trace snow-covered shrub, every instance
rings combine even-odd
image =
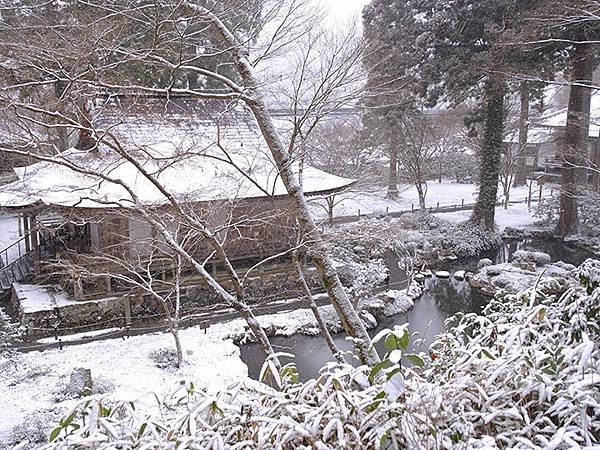
[[[381,220],[373,219],[361,221],[339,229],[329,235],[328,245],[331,255],[338,264],[338,272],[344,285],[346,286],[348,294],[352,296],[356,302],[368,295],[374,287],[381,285],[389,274],[386,264],[380,257],[387,248],[391,245],[389,228],[389,223]],[[363,237],[362,233],[367,233]]]
[[[52,398],[54,402],[59,403],[68,400],[76,399],[81,397],[82,390],[74,389],[72,383],[59,383],[52,394]],[[101,376],[94,376],[93,381],[91,395],[102,395],[114,392],[115,386],[111,380]]]
[[[577,272],[579,276],[580,281],[588,290],[590,294],[600,286],[600,261],[591,259],[587,259],[580,267]]]
[[[560,205],[559,200],[559,194],[555,194],[550,197],[546,197],[542,198],[534,209],[533,216],[539,220],[537,224],[546,228],[552,229],[556,228],[558,221]]]
[[[22,336],[23,332],[17,323],[15,323],[0,307],[0,365],[5,364],[12,364],[18,358],[18,354],[12,347],[13,345],[17,344]]]
[[[428,356],[404,354],[409,342],[408,328],[399,327],[374,339],[383,339],[388,352],[381,363],[371,367],[332,363],[325,366],[318,377],[303,383],[298,382],[294,366],[285,366],[275,376],[277,389],[258,383],[241,383],[213,396],[187,389],[168,404],[161,402],[155,411],[141,413],[129,400],[107,408],[105,401],[82,403],[64,422],[66,431],[47,449],[94,447],[98,449],[120,448],[260,448],[303,449],[416,448],[422,449],[523,448],[531,449],[596,447],[600,446],[600,356],[597,311],[600,287],[590,288],[590,271],[596,272],[600,262],[587,262],[578,272],[584,276],[584,285],[575,285],[559,297],[536,290],[534,285],[516,294],[507,294],[490,302],[482,315],[468,314],[452,318],[455,325],[433,343]]]
[[[166,348],[161,348],[153,350],[147,355],[154,363],[156,367],[161,369],[168,368],[173,368],[177,367],[178,363],[177,352],[175,348],[170,347]]]
[[[30,449],[37,449],[42,445],[48,443],[50,433],[54,426],[60,419],[63,412],[59,410],[46,408],[31,413],[25,416],[22,422],[14,427],[11,431],[8,444],[12,447],[21,444],[20,448],[25,450]]]
[[[498,234],[486,230],[484,226],[474,224],[470,222],[465,222],[457,224],[448,224],[432,233],[429,239],[432,244],[439,248],[450,250],[458,256],[463,258],[472,257],[496,250],[502,245],[502,239]]]

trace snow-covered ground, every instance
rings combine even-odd
[[[386,199],[386,189],[373,192],[347,192],[335,197],[334,217],[342,216],[357,215],[359,210],[361,215],[381,213],[388,211],[393,212],[410,210],[411,207],[418,208],[418,195],[415,186],[405,186],[399,193],[399,197],[395,200]],[[475,203],[477,196],[477,184],[463,184],[445,180],[441,183],[429,182],[426,199],[426,207],[446,206],[461,205],[464,199],[464,204]],[[313,213],[319,217],[326,217],[325,201],[321,199],[311,199],[310,203]],[[527,198],[529,190],[526,186],[511,189],[510,201],[523,201]],[[557,190],[550,186],[543,186],[542,196],[550,196],[552,189]],[[539,187],[533,186],[533,198],[537,199],[539,192]]]
[[[77,400],[56,401],[57,393],[69,380],[70,374],[75,367],[91,368],[92,378],[102,385],[114,385],[114,398],[130,400],[143,399],[142,403],[155,401],[154,392],[162,399],[178,388],[180,380],[193,381],[197,387],[213,392],[225,389],[236,381],[254,382],[247,376],[247,368],[240,358],[240,349],[228,338],[245,334],[244,319],[236,319],[226,323],[213,325],[206,331],[198,327],[181,330],[180,334],[186,362],[180,369],[170,368],[158,368],[150,355],[152,351],[174,347],[172,336],[168,333],[155,333],[123,339],[114,339],[58,349],[31,352],[18,355],[14,361],[0,355],[0,403],[4,410],[0,424],[0,449],[5,447],[14,426],[20,424],[27,415],[43,409],[66,410],[75,405]],[[280,334],[294,334],[301,328],[316,326],[314,317],[309,309],[300,309],[289,312],[258,317],[263,328],[277,327]],[[321,309],[332,321],[334,314],[329,305]]]
[[[535,204],[533,203],[530,211],[526,203],[509,204],[508,210],[501,207],[496,207],[495,220],[497,229],[501,233],[508,227],[520,229],[533,226],[537,219],[533,216]],[[454,223],[465,221],[472,215],[471,211],[467,210],[452,212],[435,214],[435,216]]]
[[[163,397],[175,388],[180,380],[192,380],[201,387],[213,390],[223,389],[233,382],[247,376],[247,369],[239,357],[239,349],[230,341],[223,340],[219,333],[205,333],[197,327],[180,331],[187,363],[180,369],[159,369],[149,355],[152,350],[174,347],[171,334],[163,333],[132,337],[126,340],[116,339],[70,347],[60,350],[35,351],[18,356],[14,363],[0,357],[0,403],[3,407],[3,416],[0,422],[0,448],[6,443],[11,429],[22,421],[26,415],[41,409],[67,409],[76,403],[72,399],[57,404],[53,399],[61,384],[66,384],[73,369],[77,367],[89,368],[93,378],[114,384],[114,393],[119,398],[132,400],[142,398],[152,391]]]

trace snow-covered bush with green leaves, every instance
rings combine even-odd
[[[373,367],[331,363],[324,367],[317,378],[300,383],[293,363],[277,370],[273,364],[262,372],[270,375],[271,385],[247,381],[215,395],[197,392],[192,384],[183,382],[173,396],[159,402],[154,410],[128,401],[116,402],[105,398],[86,401],[76,408],[54,429],[48,449],[89,448],[206,448],[325,449],[400,448],[423,449],[439,448],[534,449],[597,448],[600,444],[600,333],[598,321],[600,262],[588,260],[574,273],[571,288],[558,297],[538,291],[534,285],[523,291],[492,300],[481,315],[460,315],[452,319],[453,327],[434,342],[427,355],[407,354],[410,336],[406,327],[398,327],[375,338],[384,340],[387,353],[382,362]]]

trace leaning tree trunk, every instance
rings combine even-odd
[[[530,94],[528,83],[524,82],[520,86],[520,104],[519,127],[519,145],[516,158],[515,173],[515,177],[513,183],[514,187],[522,186],[526,185],[527,179],[527,167],[526,160],[527,152],[526,150],[528,138],[529,120]]]
[[[484,138],[481,153],[480,184],[478,197],[471,220],[477,223],[484,222],[486,229],[494,231],[494,221],[496,201],[498,188],[504,124],[504,106],[505,84],[501,81],[490,78],[486,83],[484,92],[485,110],[485,123]]]
[[[344,289],[332,261],[327,252],[325,244],[308,207],[303,190],[294,171],[291,156],[282,142],[260,89],[261,83],[244,48],[223,22],[209,9],[186,1],[189,7],[205,16],[214,25],[215,30],[229,47],[233,49],[234,64],[245,86],[245,91],[241,98],[251,110],[255,118],[276,165],[278,172],[292,202],[292,206],[303,236],[311,243],[307,245],[311,255],[313,262],[319,273],[323,285],[339,317],[344,329],[353,339],[357,354],[363,363],[373,365],[381,360],[373,346],[363,323]]]
[[[389,153],[389,163],[388,184],[388,188],[386,198],[390,199],[394,199],[398,198],[397,179],[397,168],[398,164],[397,153],[396,149],[390,146]]]
[[[320,312],[308,285],[301,266],[298,256],[298,251],[293,251],[292,256],[293,264],[300,284],[305,295],[309,303],[309,306],[314,315],[321,334],[326,342],[326,343],[332,354],[338,362],[345,363],[343,356],[332,337]]]
[[[565,132],[561,150],[561,156],[563,160],[558,230],[561,236],[578,232],[579,224],[577,198],[578,172],[580,172],[587,156],[587,148],[589,129],[590,99],[592,90],[589,86],[592,80],[594,54],[592,45],[586,44],[575,44],[572,56],[572,64],[571,87]]]

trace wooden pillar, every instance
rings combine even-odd
[[[23,218],[23,233],[26,238],[25,239],[25,249],[27,253],[31,250],[31,246],[30,239],[28,236],[30,231],[30,228],[29,217],[27,213],[24,213]]]
[[[38,230],[37,223],[37,219],[35,214],[30,215],[30,224],[31,242],[32,250],[36,251],[37,252],[39,247]]]

